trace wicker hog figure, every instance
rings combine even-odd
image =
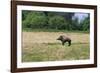
[[[59,36],[57,40],[60,40],[62,43],[63,46],[66,42],[68,42],[68,46],[72,45],[71,44],[71,39],[68,37],[64,35],[60,35],[62,36]]]

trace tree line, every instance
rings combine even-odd
[[[85,31],[89,31],[90,23],[90,18],[89,14],[88,17],[84,18],[84,20],[80,20],[82,21],[80,23],[78,18],[76,18],[72,19],[75,13],[70,13],[72,12],[68,13],[70,12],[53,12],[39,11],[31,11],[23,10],[22,13],[22,25],[23,29],[27,28],[34,29],[48,29],[63,30],[70,30],[68,31],[74,30]]]

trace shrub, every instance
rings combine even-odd
[[[45,26],[46,24],[47,19],[46,18],[45,14],[42,12],[30,12],[27,16],[25,20],[22,22],[23,28],[41,28]]]
[[[55,29],[66,29],[67,27],[67,23],[65,19],[63,18],[65,17],[59,16],[52,16],[54,17],[50,17],[48,23],[50,28]]]

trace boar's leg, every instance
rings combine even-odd
[[[69,41],[68,42],[69,45],[68,46],[72,45],[71,44],[71,40]]]
[[[66,44],[64,43],[66,42],[62,41],[62,45]]]

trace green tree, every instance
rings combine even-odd
[[[81,22],[82,26],[82,30],[84,31],[88,31],[90,27],[90,18],[88,17],[86,18]]]
[[[22,10],[22,21],[25,20],[28,14],[29,12],[30,14],[30,11],[24,10]]]
[[[78,20],[78,18],[74,18],[76,19],[72,20],[72,25],[71,26],[72,30],[81,30],[81,25]]]
[[[49,27],[52,29],[66,29],[67,27],[67,23],[65,19],[64,18],[64,17],[56,15],[57,16],[50,17],[49,20],[48,24],[49,22]]]
[[[42,12],[30,12],[27,16],[25,20],[24,20],[22,24],[23,24],[23,28],[41,28],[45,26],[46,25],[46,21],[47,21],[44,13]]]

